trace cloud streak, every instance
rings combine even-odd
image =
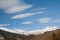
[[[55,22],[60,22],[60,19],[57,19],[45,17],[44,18],[40,18],[39,17],[38,22],[42,23],[46,23]]]
[[[38,21],[41,23],[48,23],[50,20],[51,22],[51,18],[40,18]]]
[[[0,0],[0,8],[5,9],[6,7],[6,9],[11,7],[14,6],[15,6],[21,3],[18,3],[23,1],[21,0]]]
[[[49,9],[47,8],[34,8],[30,10],[27,11],[43,11]]]
[[[26,13],[13,16],[12,19],[18,19],[27,17],[37,15],[42,13],[44,12],[35,12],[33,13]]]
[[[32,21],[24,21],[26,22],[22,22],[22,24],[27,25],[28,24],[32,24]]]
[[[0,24],[0,27],[5,26],[11,25],[9,24]]]
[[[0,0],[0,9],[4,9],[6,13],[14,13],[18,12],[23,11],[32,7],[32,5],[31,4],[27,4],[22,0]]]
[[[16,6],[11,8],[6,11],[8,13],[14,13],[23,11],[28,9],[32,7],[32,5],[23,5],[19,6]]]

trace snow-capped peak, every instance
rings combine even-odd
[[[52,26],[47,26],[47,27],[41,30],[36,30],[28,32],[31,34],[39,35],[37,34],[42,34],[47,31],[52,31],[58,29],[55,25],[54,27]]]
[[[41,30],[40,29],[38,30],[30,31],[28,32],[23,30],[17,29],[18,30],[13,30],[6,28],[4,28],[0,27],[0,30],[2,30],[14,33],[27,35],[33,34],[34,35],[42,34],[47,31],[52,31],[58,29],[56,26],[47,26],[47,27]]]
[[[50,31],[58,29],[55,25],[54,27],[52,26],[48,26],[44,29],[42,30],[45,31]]]

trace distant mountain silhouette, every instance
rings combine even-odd
[[[14,33],[9,32],[2,30],[0,30],[0,40],[60,40],[60,29],[56,29],[56,30],[44,32],[43,34],[34,35],[34,34],[27,35]]]

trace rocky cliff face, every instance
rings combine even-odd
[[[0,40],[60,40],[60,29],[59,29],[52,31],[48,31],[42,34],[34,35],[33,34],[27,35],[18,34],[5,31],[1,30],[0,31]]]

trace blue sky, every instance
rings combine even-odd
[[[29,31],[27,30],[33,30],[45,28],[46,26],[50,26],[54,27],[52,26],[60,27],[60,0],[0,0],[0,27],[3,27],[11,29],[21,29]]]

